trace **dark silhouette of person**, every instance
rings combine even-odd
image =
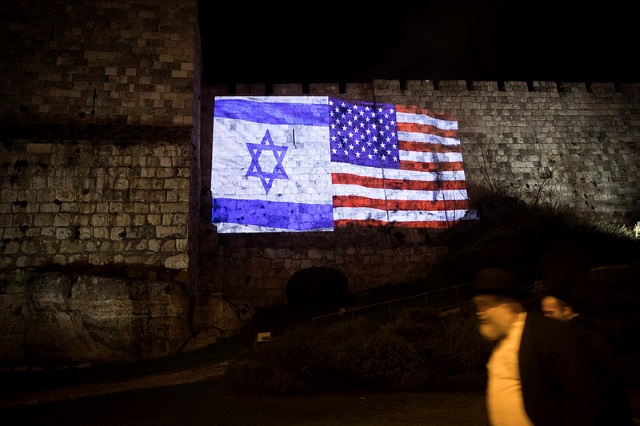
[[[515,426],[534,425],[539,426],[598,425],[597,408],[598,389],[594,372],[572,329],[565,323],[545,316],[537,312],[527,312],[524,302],[529,295],[518,287],[514,275],[503,268],[485,268],[476,273],[472,296],[481,335],[495,344],[487,364],[487,407],[490,424],[494,426]]]
[[[606,332],[602,322],[596,316],[580,312],[575,308],[579,305],[571,294],[562,290],[552,289],[543,295],[540,301],[542,311],[544,315],[568,323],[572,328],[595,370],[600,392],[600,403],[599,424],[609,426],[630,426],[634,425],[626,388],[630,375]]]

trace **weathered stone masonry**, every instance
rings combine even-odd
[[[20,0],[0,4],[0,135],[0,361],[62,356],[77,359],[135,359],[160,357],[212,343],[234,332],[255,307],[285,302],[285,284],[295,271],[311,266],[332,266],[345,272],[352,292],[386,284],[424,278],[446,249],[432,245],[433,231],[350,228],[315,234],[218,235],[210,223],[210,173],[213,96],[229,94],[227,86],[202,87],[200,44],[196,2],[173,0],[90,1]],[[489,188],[500,188],[535,202],[571,207],[586,217],[634,224],[640,217],[638,193],[639,84],[571,83],[532,82],[533,92],[525,82],[481,82],[442,81],[410,81],[401,89],[399,81],[376,80],[366,84],[347,83],[342,93],[338,84],[310,84],[306,94],[300,84],[273,85],[273,95],[328,95],[354,100],[403,103],[457,116],[471,197]],[[265,85],[238,83],[234,92],[239,95],[265,95]]]
[[[459,122],[459,133],[471,199],[487,191],[503,190],[533,203],[572,210],[588,219],[614,221],[630,226],[637,221],[640,213],[639,181],[640,101],[638,84],[628,84],[563,82],[560,87],[556,82],[530,82],[506,81],[503,88],[498,82],[472,82],[473,90],[463,81],[443,81],[435,83],[431,81],[408,81],[402,90],[399,81],[376,80],[369,84],[347,84],[343,94],[337,84],[310,84],[308,93],[303,93],[301,84],[273,85],[273,95],[326,95],[347,99],[405,104],[455,115]],[[210,242],[202,245],[201,259],[203,271],[200,285],[267,304],[284,302],[284,282],[295,270],[314,265],[337,267],[347,274],[351,291],[358,291],[382,284],[408,282],[424,277],[445,250],[429,244],[431,231],[343,230],[321,235],[271,236],[215,235],[211,228]],[[211,177],[206,166],[211,156],[212,105],[214,96],[227,94],[227,86],[214,86],[203,89],[202,186],[206,193]],[[264,85],[236,85],[237,95],[264,95]],[[204,196],[201,203],[204,218],[211,208],[211,197]]]
[[[198,271],[199,151],[199,125],[201,65],[196,3],[179,1],[53,1],[7,1],[0,6],[1,34],[0,86],[2,93],[0,124],[2,130],[0,224],[0,359],[41,356],[43,346],[51,346],[48,356],[124,359],[163,356],[183,349],[209,319],[196,314],[196,305],[203,303],[197,292]],[[75,273],[77,277],[46,276],[59,285],[40,290],[34,283],[47,281],[33,273],[44,269]],[[33,331],[45,324],[58,339],[54,342],[41,342]],[[96,281],[88,292],[85,276],[112,277]],[[159,330],[162,323],[169,328],[163,333],[151,333],[159,342],[149,342],[149,330]],[[116,333],[123,333],[122,342],[103,343]],[[107,309],[94,310],[97,303]]]

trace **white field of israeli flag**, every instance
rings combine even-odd
[[[328,97],[234,97],[215,97],[211,184],[213,202],[212,219],[220,233],[253,232],[268,232],[325,231],[333,229],[332,196],[329,144]]]

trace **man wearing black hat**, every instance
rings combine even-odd
[[[547,425],[597,425],[597,391],[594,373],[568,325],[534,312],[527,312],[523,303],[527,295],[517,284],[513,274],[502,268],[486,268],[476,274],[473,296],[480,333],[485,339],[496,342],[487,364],[487,406],[490,423],[494,426]]]
[[[594,367],[601,392],[601,423],[610,426],[633,426],[634,423],[626,391],[626,387],[632,375],[627,365],[622,360],[609,339],[602,322],[595,316],[579,311],[579,300],[574,299],[571,293],[556,289],[551,289],[546,292],[540,300],[542,312],[546,316],[567,322],[572,328]]]

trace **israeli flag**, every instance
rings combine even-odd
[[[330,122],[328,97],[216,97],[214,101],[214,112],[211,187],[213,201],[212,220],[219,233],[258,232],[281,232],[322,231],[333,230],[332,193],[329,142],[329,128]]]

